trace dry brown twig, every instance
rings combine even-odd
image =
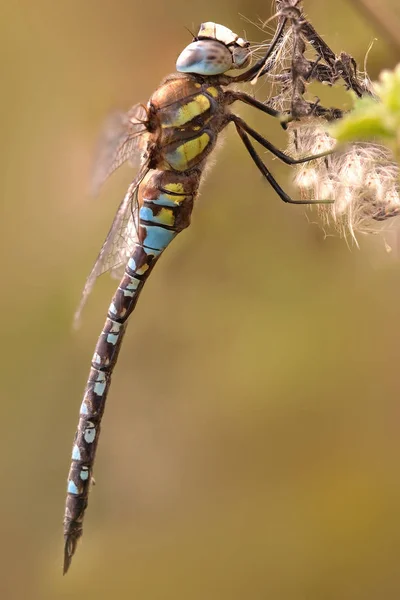
[[[332,86],[341,82],[357,96],[375,95],[369,78],[358,70],[355,60],[345,52],[336,55],[304,16],[296,0],[276,0],[278,13],[290,15],[290,26],[284,37],[285,48],[281,48],[280,61],[267,76],[277,89],[269,102],[274,108],[286,111],[291,115],[288,119],[289,150],[296,158],[333,149],[335,142],[329,133],[329,121],[340,118],[343,114],[340,109],[322,107],[318,100],[313,102],[307,98],[308,84],[314,80]],[[357,233],[374,233],[387,228],[392,218],[400,214],[399,166],[395,163],[387,148],[372,142],[357,142],[340,149],[329,156],[296,167],[295,181],[303,200],[334,200],[334,204],[317,206],[324,224],[333,223],[341,235],[345,237],[349,234],[355,243]]]

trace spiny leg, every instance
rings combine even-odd
[[[229,105],[236,101],[240,101],[253,107],[263,112],[279,119],[281,127],[286,130],[289,123],[297,118],[289,113],[281,112],[276,110],[266,104],[257,100],[248,94],[241,92],[237,92],[228,90],[230,91],[225,92],[225,100],[227,105]],[[306,103],[310,106],[309,114],[313,114],[316,116],[323,116],[328,120],[332,120],[343,117],[343,113],[340,109],[330,108],[326,108],[316,103]]]
[[[265,138],[252,128],[242,119],[236,115],[231,115],[230,120],[234,122],[237,128],[239,128],[247,133],[265,148],[286,164],[293,165],[304,163],[332,154],[333,150],[329,150],[318,154],[308,156],[297,159],[290,156],[280,150]]]
[[[293,200],[280,186],[274,178],[256,151],[249,137],[239,124],[233,121],[236,127],[238,133],[251,157],[262,174],[267,180],[271,186],[279,196],[285,203],[305,205],[312,204],[329,204],[334,202],[331,200]]]
[[[282,113],[257,100],[248,94],[247,93],[228,90],[224,95],[224,99],[227,105],[229,105],[237,101],[239,101],[249,105],[261,111],[274,117],[279,118],[286,117]]]
[[[226,104],[229,105],[237,101],[242,102],[251,106],[269,115],[279,119],[281,127],[285,130],[287,129],[287,124],[292,120],[291,116],[285,113],[280,112],[264,103],[257,100],[253,97],[246,93],[242,92],[238,92],[229,90],[225,92],[225,96],[224,96]]]

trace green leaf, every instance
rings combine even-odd
[[[329,128],[330,134],[340,142],[345,142],[375,138],[381,138],[392,139],[392,134],[391,130],[387,128],[383,119],[378,114],[356,113],[352,114],[342,119],[336,124]]]
[[[377,98],[367,97],[355,100],[353,110],[342,119],[329,128],[330,134],[340,142],[354,142],[358,140],[367,140],[380,141],[398,153],[400,146],[400,64],[392,71],[385,70],[381,73],[379,82],[373,84],[373,89],[376,94]]]

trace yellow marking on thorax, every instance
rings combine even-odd
[[[206,91],[212,96],[215,98],[218,98],[219,94],[217,88],[213,87],[208,87]]]
[[[186,141],[177,147],[175,151],[167,154],[167,159],[172,168],[179,171],[184,171],[190,168],[190,164],[194,159],[202,154],[207,146],[210,142],[210,135],[204,132],[203,134],[191,140]]]
[[[161,124],[163,128],[174,127],[180,127],[193,119],[209,110],[211,105],[209,99],[203,94],[199,94],[190,101],[170,113],[166,119],[166,122]]]

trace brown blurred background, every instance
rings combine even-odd
[[[400,598],[400,377],[400,264],[386,258],[383,243],[360,237],[361,252],[337,237],[326,237],[304,208],[283,205],[262,180],[232,129],[204,186],[189,230],[180,235],[159,263],[142,296],[124,342],[106,410],[85,533],[67,578],[62,578],[62,517],[71,446],[90,360],[115,283],[106,276],[99,282],[86,310],[81,330],[72,332],[72,318],[84,282],[132,173],[126,167],[107,185],[98,200],[87,197],[88,179],[96,136],[108,109],[146,100],[164,75],[174,70],[175,59],[201,21],[222,22],[255,42],[269,37],[241,19],[271,16],[271,0],[160,1],[50,0],[3,2],[0,9],[1,113],[2,301],[1,390],[0,596],[1,600],[118,599],[230,600],[259,599],[290,600],[392,600]],[[384,31],[350,1],[323,2],[307,0],[303,3],[314,25],[336,52],[346,49],[362,64],[370,41],[379,37],[368,58],[371,77],[400,60],[395,40],[388,45]],[[274,120],[247,107],[238,112],[283,148],[286,136]],[[281,184],[293,194],[290,169],[273,160],[272,167]],[[400,17],[397,0],[379,3],[393,22]],[[344,95],[327,89],[322,101],[337,105]]]

